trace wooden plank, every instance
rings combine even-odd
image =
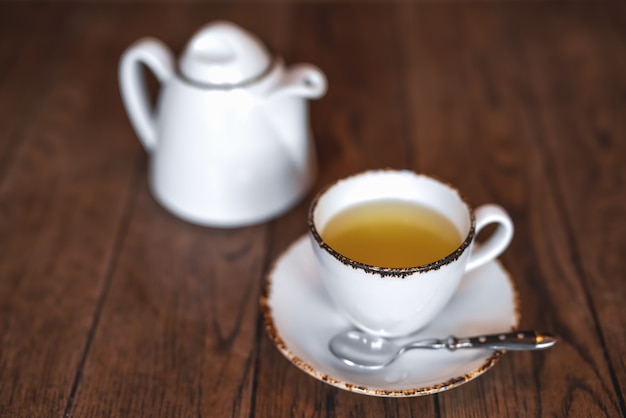
[[[6,12],[33,39],[19,42],[20,58],[7,64],[17,66],[6,70],[2,85],[7,96],[2,99],[16,103],[17,112],[25,111],[18,124],[28,123],[17,133],[16,146],[4,169],[5,175],[0,185],[0,338],[0,413],[10,417],[63,416],[88,338],[98,300],[106,281],[107,272],[130,190],[138,146],[129,142],[115,120],[123,116],[115,89],[115,74],[103,64],[114,60],[109,41],[112,27],[98,24],[69,5],[59,5],[54,8],[16,5],[16,13]],[[30,65],[45,73],[46,81],[31,80],[40,92],[32,106],[35,92],[29,84],[33,72]],[[55,42],[64,44],[52,58],[41,51]],[[40,24],[44,19],[53,19],[57,32],[52,34],[47,24]],[[2,129],[2,142],[16,131]],[[22,88],[29,97],[22,103]]]
[[[258,321],[258,299],[263,275],[268,262],[268,225],[231,229],[212,229],[188,224],[174,217],[159,206],[149,194],[145,178],[148,169],[144,166],[141,171],[141,181],[127,236],[123,244],[108,295],[72,408],[72,415],[89,417],[116,416],[249,416],[255,387],[254,374],[259,334]],[[215,7],[124,7],[124,16],[131,21],[141,21],[149,13],[142,31],[160,37],[179,50],[193,31],[210,20],[218,18],[232,20],[257,33],[276,49],[288,39],[285,35],[290,9],[282,6],[237,8],[229,6]],[[98,14],[103,23],[115,16]],[[121,52],[120,36],[114,39]],[[124,124],[128,136],[132,136],[128,125]]]
[[[3,119],[0,125],[0,178],[4,174],[7,164],[32,121],[39,111],[37,106],[41,104],[40,98],[48,92],[55,72],[58,68],[58,56],[63,53],[60,49],[67,40],[60,36],[38,37],[38,33],[52,32],[63,19],[63,8],[42,5],[40,12],[34,13],[32,6],[28,7],[3,4],[0,7],[0,113]],[[47,71],[40,71],[43,67]],[[66,31],[61,34],[70,33]]]
[[[584,235],[569,236],[568,225],[564,220],[554,172],[550,169],[554,156],[546,155],[539,142],[543,140],[540,124],[536,117],[536,91],[528,74],[528,64],[518,55],[520,39],[533,39],[535,48],[543,54],[553,53],[546,45],[545,36],[535,35],[536,21],[548,24],[570,18],[566,5],[559,5],[560,16],[547,5],[474,5],[452,9],[442,6],[414,7],[411,29],[404,38],[413,41],[410,68],[417,70],[409,82],[412,107],[416,116],[411,132],[417,143],[414,147],[416,164],[421,170],[438,175],[458,185],[476,205],[494,200],[508,209],[517,227],[514,243],[501,259],[516,281],[521,297],[523,327],[552,330],[563,338],[556,348],[546,353],[519,353],[508,355],[488,374],[465,386],[440,396],[440,409],[443,416],[503,416],[514,411],[517,416],[566,415],[574,411],[577,416],[620,416],[603,347],[599,343],[592,308],[588,303],[584,278],[570,263],[576,251],[571,239],[582,240]],[[558,69],[561,76],[571,70],[563,67]],[[549,18],[542,18],[544,12],[553,12]]]
[[[406,138],[403,123],[403,96],[398,65],[402,51],[397,50],[394,41],[397,34],[393,19],[392,8],[378,4],[366,4],[352,7],[332,5],[317,6],[303,5],[295,8],[291,50],[296,60],[315,63],[326,72],[329,80],[329,92],[325,98],[312,104],[312,122],[320,158],[320,174],[315,189],[319,189],[329,182],[367,168],[392,167],[408,167]],[[264,334],[261,339],[256,378],[256,390],[254,416],[286,417],[291,416],[357,416],[361,417],[398,416],[433,416],[435,412],[433,398],[405,399],[385,399],[362,396],[331,387],[310,377],[289,363],[276,349]],[[272,248],[270,259],[275,260],[293,241],[306,232],[306,220],[309,198],[295,209],[272,224]]]
[[[294,31],[291,35],[294,60],[313,62],[325,71],[328,77],[329,89],[322,102],[311,105],[320,164],[319,187],[331,181],[362,170],[389,166],[404,167],[408,164],[405,157],[407,153],[403,123],[401,85],[397,75],[397,63],[400,58],[395,47],[395,29],[389,19],[389,7],[381,4],[361,5],[302,5],[297,7],[294,17]],[[382,32],[378,33],[373,29],[379,27]]]
[[[266,226],[229,230],[219,230],[188,225],[158,207],[144,185],[140,188],[127,239],[124,245],[93,346],[84,369],[73,412],[76,416],[180,416],[192,413],[202,416],[249,416],[253,367],[255,363],[256,303],[266,245]]]
[[[563,10],[555,7],[545,16],[537,21],[537,32],[524,39],[532,77],[536,87],[540,111],[539,116],[543,130],[542,150],[553,155],[553,188],[562,200],[560,210],[567,225],[568,238],[573,241],[571,262],[582,282],[597,330],[596,338],[604,349],[604,355],[611,368],[611,381],[606,381],[606,386],[616,391],[616,397],[611,399],[610,406],[626,413],[624,394],[626,386],[626,366],[623,360],[626,355],[626,308],[622,302],[626,296],[626,287],[622,279],[626,266],[623,255],[626,250],[626,220],[623,215],[626,211],[626,166],[624,162],[626,151],[626,47],[624,28],[610,22],[626,20],[626,8],[613,3],[599,5],[580,5],[566,9],[566,19],[554,19],[555,14],[563,15]],[[539,48],[540,39],[547,46]]]

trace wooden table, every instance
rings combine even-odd
[[[177,4],[173,3],[0,3],[0,415],[4,417],[222,417],[382,416],[491,417],[621,417],[626,413],[626,5],[622,2],[342,2]],[[561,341],[549,352],[509,354],[483,376],[451,391],[431,396],[401,399],[374,398],[343,391],[311,378],[288,362],[266,337],[258,301],[264,278],[274,260],[305,231],[306,210],[313,194],[330,181],[371,167],[408,168],[438,176],[458,186],[473,205],[496,201],[510,212],[517,228],[513,244],[500,259],[517,284],[522,307],[521,326],[555,332]],[[233,20],[259,35],[289,62],[314,62],[327,73],[330,88],[326,97],[311,104],[311,118],[319,159],[319,175],[312,191],[299,205],[273,221],[242,229],[214,229],[191,225],[173,217],[154,201],[147,187],[147,157],[124,114],[117,86],[117,64],[122,51],[136,39],[153,34],[179,53],[189,36],[204,23],[218,19]]]

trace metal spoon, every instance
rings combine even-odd
[[[385,338],[374,336],[358,330],[350,330],[336,335],[329,341],[329,349],[336,357],[348,365],[364,369],[374,370],[383,368],[393,362],[406,351],[419,348],[426,349],[439,349],[446,348],[452,351],[457,349],[478,348],[497,350],[519,351],[532,350],[541,350],[549,348],[557,342],[556,338],[551,335],[534,331],[517,331],[509,333],[494,334],[462,338],[450,336],[446,339],[427,339],[415,341],[401,346]]]

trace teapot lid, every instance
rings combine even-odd
[[[194,82],[205,84],[226,86],[239,84],[259,76],[265,72],[270,66],[272,59],[266,47],[257,37],[231,22],[219,21],[208,24],[197,31],[188,43],[180,60],[180,70],[183,76]]]

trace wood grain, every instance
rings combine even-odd
[[[536,86],[543,132],[541,144],[544,151],[553,155],[553,191],[561,198],[559,210],[567,228],[567,238],[571,246],[570,260],[582,284],[596,328],[594,338],[599,341],[609,366],[611,381],[606,381],[606,391],[615,390],[618,395],[611,400],[614,407],[624,409],[624,390],[626,383],[626,372],[623,359],[626,354],[626,337],[622,331],[626,326],[626,308],[619,301],[626,296],[626,287],[623,282],[614,280],[611,275],[620,276],[626,270],[622,255],[626,246],[626,224],[623,215],[626,208],[623,198],[626,181],[626,167],[623,162],[626,154],[626,81],[622,78],[626,71],[626,46],[623,28],[613,25],[611,21],[617,10],[610,4],[597,6],[583,5],[567,11],[569,17],[555,24],[544,18],[535,38],[529,37],[525,47],[532,69],[533,82]],[[549,40],[548,47],[553,53],[548,55],[538,45],[539,37]]]
[[[9,20],[16,19],[19,30],[32,35],[33,39],[17,46],[15,55],[10,52],[4,87],[8,103],[14,103],[16,109],[7,111],[8,131],[3,130],[3,143],[11,142],[10,156],[4,163],[0,189],[0,319],[1,348],[0,353],[0,410],[4,416],[21,417],[44,416],[60,416],[64,413],[91,329],[98,300],[102,293],[129,193],[137,147],[121,139],[120,131],[112,121],[123,116],[113,96],[104,94],[116,78],[104,65],[85,66],[85,59],[95,48],[100,51],[102,62],[112,62],[115,58],[106,48],[109,37],[102,25],[90,26],[84,15],[65,14],[68,8],[36,10],[32,7],[19,6],[2,14]],[[63,30],[52,42],[48,39],[51,28],[39,18],[29,21],[25,17],[38,13],[55,19]]]
[[[523,322],[525,328],[540,328],[548,326],[564,338],[554,356],[518,355],[505,358],[503,367],[495,370],[493,378],[504,384],[494,385],[487,377],[441,397],[444,415],[465,416],[468,408],[475,408],[475,415],[490,407],[499,406],[498,417],[513,409],[518,416],[571,414],[572,409],[585,416],[619,416],[622,406],[611,375],[614,365],[608,362],[599,341],[602,337],[597,330],[612,319],[596,319],[593,309],[584,302],[590,291],[582,272],[576,268],[578,250],[572,242],[559,184],[550,170],[562,155],[548,152],[543,144],[546,140],[537,107],[541,108],[541,98],[533,82],[525,76],[532,64],[519,54],[523,43],[545,44],[548,35],[537,35],[538,26],[557,19],[551,13],[564,13],[558,6],[540,5],[532,8],[524,6],[524,14],[511,7],[492,6],[459,8],[453,15],[442,7],[433,7],[430,14],[419,8],[409,39],[415,39],[419,49],[415,54],[423,63],[424,73],[416,73],[414,85],[417,120],[415,124],[419,166],[428,172],[434,172],[470,191],[470,199],[477,202],[498,201],[512,213],[517,229],[515,243],[502,259],[515,277],[521,293]],[[509,388],[524,382],[537,382],[518,398],[510,399]],[[426,36],[432,28],[443,25],[445,19],[457,30],[444,32],[441,37]],[[581,82],[562,87],[565,93],[586,87]],[[554,147],[564,154],[571,151],[567,141]],[[444,155],[450,155],[455,164],[441,164]],[[533,31],[522,30],[528,22],[534,22]],[[552,55],[558,48],[540,49]],[[564,69],[552,64],[550,68],[562,73]],[[593,39],[593,33],[586,33],[582,40]],[[568,277],[566,289],[562,285],[563,277]],[[526,254],[525,260],[511,254]],[[561,110],[557,104],[549,108]],[[579,22],[578,29],[587,22]],[[426,88],[432,96],[423,93]]]
[[[0,3],[0,417],[196,416],[279,417],[389,416],[480,417],[617,417],[624,416],[626,376],[624,253],[626,249],[626,6],[621,2],[364,2],[338,1],[218,2],[77,2]],[[324,184],[358,171],[381,167],[407,168],[431,174],[457,185],[473,205],[496,201],[509,211],[517,227],[514,241],[501,260],[516,282],[522,306],[522,326],[556,332],[561,342],[548,352],[507,354],[485,375],[449,392],[421,398],[387,399],[358,395],[330,387],[306,375],[286,360],[265,335],[258,300],[263,280],[276,258],[305,231],[308,202]],[[160,38],[178,54],[197,27],[216,19],[232,20],[256,33],[289,63],[311,62],[323,69],[329,79],[329,94],[309,106],[320,171],[312,191],[295,207],[271,222],[246,228],[217,229],[194,226],[175,218],[156,203],[147,187],[148,159],[124,114],[117,86],[117,62],[125,47],[146,34]]]

